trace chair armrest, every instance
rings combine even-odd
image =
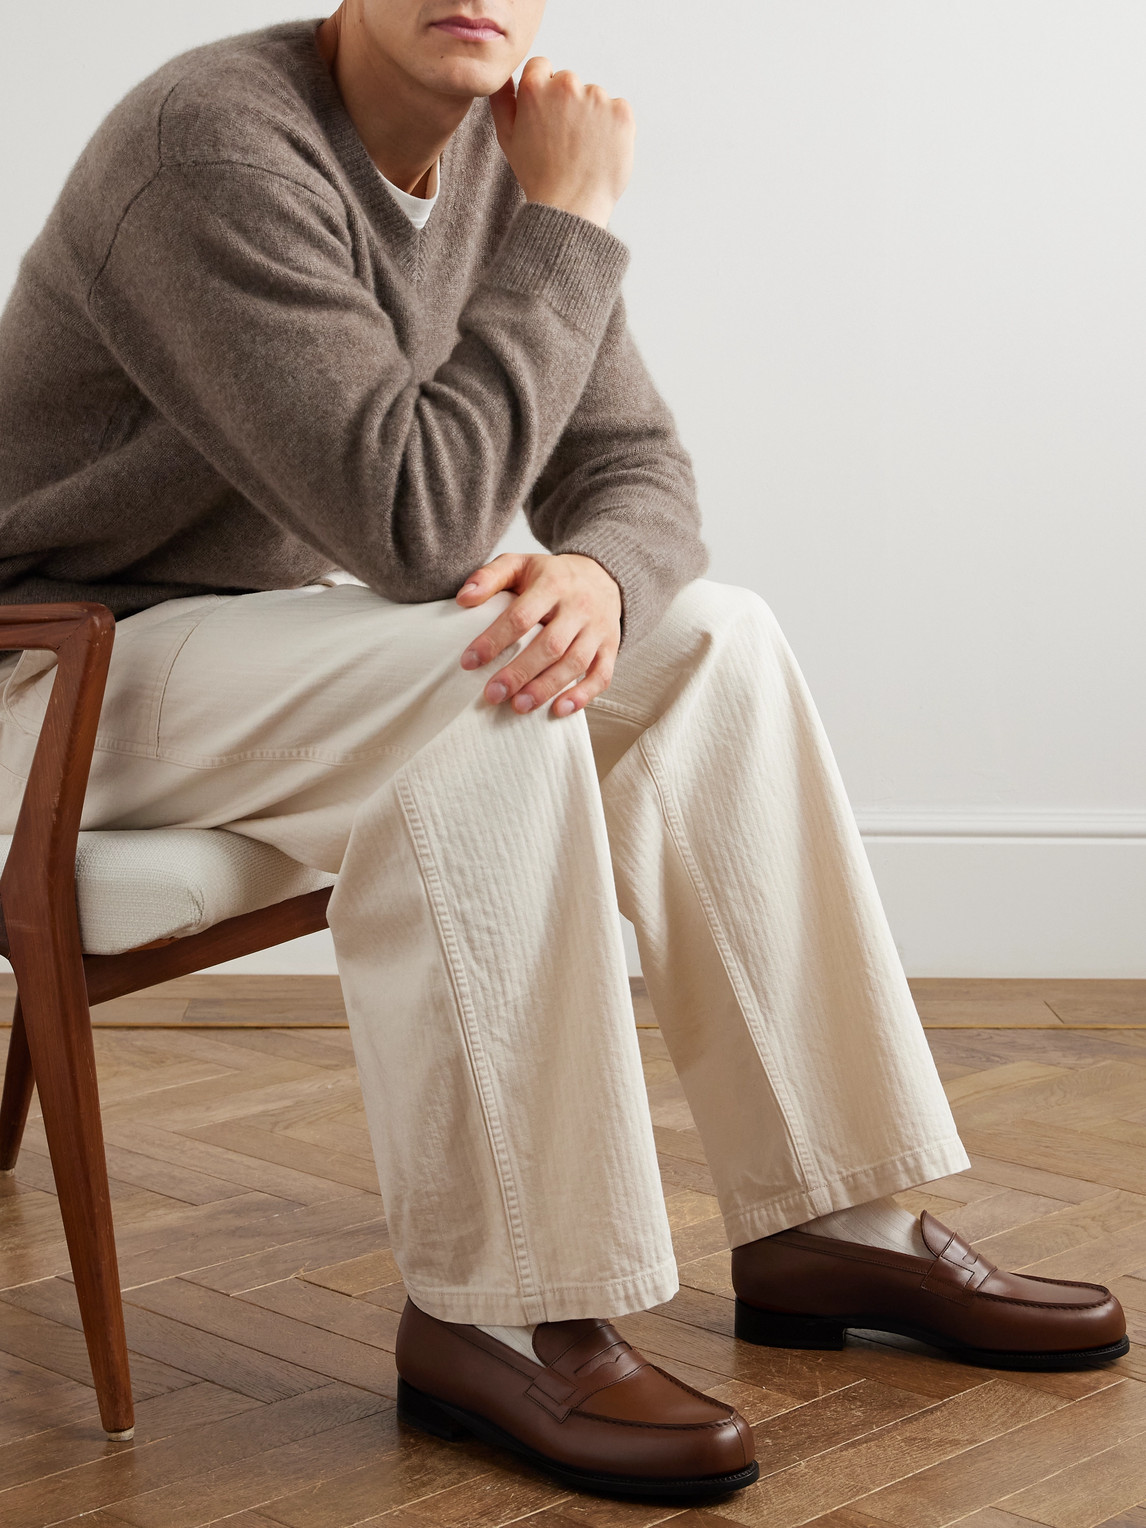
[[[76,603],[0,606],[0,650],[48,649],[57,652],[56,671],[6,862],[0,878],[0,938],[7,954],[12,936],[41,937],[52,927],[75,926],[75,864],[78,833],[115,630],[113,613],[98,603]]]

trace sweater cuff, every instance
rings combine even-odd
[[[598,562],[619,586],[622,600],[621,648],[631,648],[656,624],[661,615],[654,589],[647,548],[613,524],[600,520],[551,548],[554,554],[575,553],[589,557]]]
[[[606,229],[574,213],[543,203],[525,203],[519,208],[496,255],[485,275],[485,280],[505,289],[541,297],[573,326],[597,338],[615,304],[629,259],[628,247]]]

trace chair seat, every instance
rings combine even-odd
[[[89,831],[78,834],[77,895],[81,940],[86,954],[115,954],[158,939],[191,935],[229,918],[334,884],[336,876],[307,868],[271,846],[226,830],[164,828],[147,830]],[[0,834],[0,868],[5,863],[12,839]]]

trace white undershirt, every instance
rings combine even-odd
[[[416,197],[398,187],[379,171],[379,176],[415,228],[421,230],[425,225],[435,204],[440,188],[439,165],[441,161],[436,161],[431,171],[430,180],[432,187],[432,194],[426,198]]]

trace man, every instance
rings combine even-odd
[[[709,583],[688,457],[629,337],[619,288],[628,254],[605,225],[629,175],[634,123],[627,105],[534,57],[512,85],[540,21],[544,0],[347,0],[328,21],[287,24],[194,51],[142,82],[99,129],[27,259],[0,328],[0,579],[7,602],[101,599],[119,618],[84,827],[227,827],[339,876],[329,913],[392,1241],[410,1296],[397,1342],[403,1418],[446,1437],[476,1432],[588,1490],[671,1497],[717,1495],[756,1478],[751,1433],[733,1410],[680,1384],[632,1351],[607,1319],[669,1300],[677,1288],[614,905],[635,923],[650,994],[703,1139],[730,1238],[740,1337],[777,1346],[841,1346],[850,1325],[914,1333],[974,1362],[1037,1368],[1097,1363],[1126,1351],[1123,1317],[1106,1289],[1002,1274],[929,1217],[917,1222],[889,1196],[968,1165],[922,1035],[823,731],[783,636],[754,593]],[[46,657],[6,661],[0,751],[9,826],[51,678]],[[487,556],[520,504],[549,554]]]

